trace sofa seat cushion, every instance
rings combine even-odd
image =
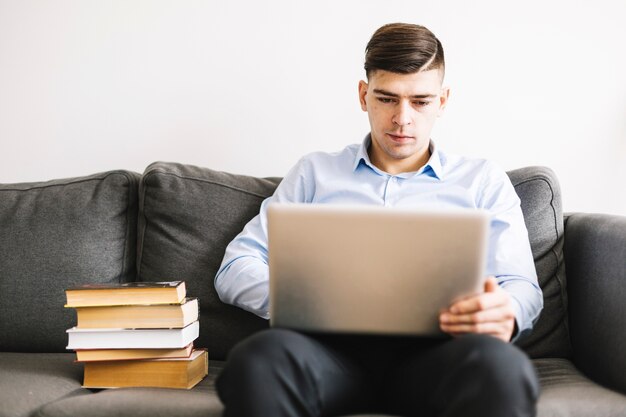
[[[83,367],[74,363],[75,354],[65,353],[22,353],[0,352],[0,417],[22,417],[30,416],[33,411],[46,404],[62,398],[68,398],[90,393],[90,391],[81,387]]]
[[[83,283],[108,283],[135,279],[136,226],[138,174],[125,171],[111,171],[84,177],[56,180],[38,183],[0,184],[0,351],[33,352],[64,352],[67,344],[66,329],[75,325],[75,316],[72,310],[63,308],[65,301],[64,289]]]
[[[569,360],[557,358],[533,359],[541,384],[541,395],[539,400],[537,417],[617,417],[626,416],[626,396],[598,385],[580,373]]]
[[[125,388],[102,390],[93,390],[91,395],[62,399],[41,408],[33,417],[109,417],[113,416],[120,417],[221,417],[223,407],[217,396],[214,385],[216,378],[223,366],[223,362],[215,361],[210,361],[209,375],[191,390],[168,389],[158,388]]]
[[[190,417],[194,416],[217,417],[222,415],[223,407],[218,398],[214,385],[216,379],[224,365],[223,361],[211,361],[207,378],[191,390],[180,390],[149,388],[130,388],[103,390],[83,390],[72,394],[89,392],[90,395],[69,395],[40,408],[34,417],[108,417],[112,416],[127,417],[164,417],[169,416]],[[538,405],[537,417],[623,417],[626,413],[626,396],[599,386],[584,376],[566,359],[555,358],[532,360],[538,372],[542,390]],[[66,359],[64,373],[70,372],[72,376],[67,383],[70,387],[76,387],[81,377],[82,367],[75,365],[71,366]],[[37,380],[41,376],[34,372],[32,378]],[[0,416],[19,415],[23,414],[0,414]],[[369,417],[363,414],[357,417]]]

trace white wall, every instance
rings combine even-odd
[[[506,169],[538,164],[553,167],[562,182],[565,210],[626,214],[626,52],[626,1],[441,1],[437,2],[360,0],[308,1],[266,1],[0,0],[0,182],[23,182],[82,175],[117,168],[141,171],[152,161],[163,160],[189,163],[243,174],[282,176],[302,154],[316,150],[336,150],[362,139],[368,128],[366,115],[357,107],[357,81],[362,78],[363,49],[374,30],[386,22],[403,21],[425,24],[435,32],[445,45],[448,69],[446,83],[452,87],[451,103],[432,136],[444,150],[493,159]]]

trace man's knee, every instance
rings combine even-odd
[[[463,361],[473,377],[479,379],[482,386],[494,392],[502,391],[503,396],[508,391],[521,391],[531,398],[537,398],[539,393],[539,385],[535,370],[530,360],[525,353],[515,346],[490,336],[482,335],[469,335],[458,339],[457,342],[465,345],[466,356]]]
[[[269,329],[255,334],[236,345],[229,354],[228,359],[228,366],[234,371],[238,373],[245,373],[247,377],[254,377],[254,375],[258,375],[263,378],[267,378],[269,370],[275,370],[283,364],[287,363],[292,366],[295,363],[290,358],[297,358],[306,348],[306,341],[303,340],[304,336],[293,331],[278,329]]]
[[[296,415],[301,416],[314,415],[319,408],[316,381],[313,376],[314,368],[308,363],[315,352],[315,342],[304,335],[287,330],[270,329],[258,333],[241,342],[232,349],[228,357],[226,366],[216,381],[217,393],[229,412],[224,415]]]

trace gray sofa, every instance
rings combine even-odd
[[[219,301],[212,284],[226,245],[257,212],[261,201],[271,194],[280,179],[239,176],[187,165],[159,162],[148,166],[143,175],[126,171],[113,171],[85,177],[37,183],[0,185],[0,416],[82,416],[220,416],[222,409],[213,385],[230,348],[240,339],[267,326],[265,321]],[[577,213],[562,217],[560,190],[554,174],[546,168],[530,167],[508,172],[520,196],[546,305],[532,335],[518,344],[532,357],[541,379],[542,392],[538,408],[539,417],[566,416],[626,416],[626,278],[626,217]],[[189,294],[199,297],[201,306],[201,331],[196,346],[209,348],[210,375],[191,391],[137,388],[98,391],[81,388],[82,367],[66,349],[66,329],[75,324],[74,310],[64,308],[64,288],[87,282],[134,281],[186,280]]]

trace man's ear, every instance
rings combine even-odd
[[[366,82],[362,80],[360,81],[359,82],[358,88],[359,96],[359,100],[363,111],[367,111],[366,98],[368,86],[367,82]]]
[[[450,88],[448,87],[442,87],[441,93],[439,97],[439,102],[440,100],[439,107],[438,116],[442,115],[447,104],[449,99],[450,93]]]

